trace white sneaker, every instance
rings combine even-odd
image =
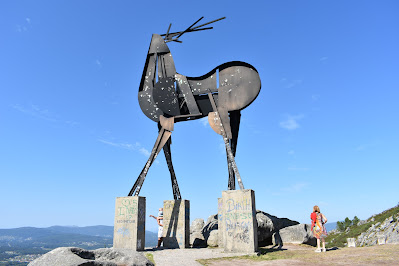
[[[318,249],[315,250],[315,252],[321,252],[322,250],[318,248]]]

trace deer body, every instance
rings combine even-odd
[[[175,116],[184,116],[184,118],[177,119],[176,122],[205,117],[213,111],[208,97],[203,95],[211,92],[215,99],[219,112],[223,113],[242,110],[255,100],[260,91],[261,85],[259,75],[255,68],[249,64],[237,61],[225,63],[215,68],[205,75],[198,77],[187,77],[177,73],[175,67],[172,55],[166,43],[160,35],[153,34],[144,69],[138,94],[140,106],[144,114],[153,121],[158,122],[160,115]]]
[[[223,136],[226,147],[229,175],[228,189],[235,189],[235,175],[242,189],[243,187],[234,159],[236,149],[240,119],[240,111],[252,103],[260,92],[261,84],[259,75],[256,69],[248,63],[238,61],[228,62],[218,66],[203,76],[197,77],[188,77],[177,73],[172,55],[167,44],[168,38],[168,32],[164,40],[159,34],[153,34],[147,55],[138,93],[139,105],[144,114],[153,121],[158,123],[159,135],[151,154],[150,158],[130,192],[129,197],[136,190],[135,195],[138,195],[147,172],[158,153],[163,147],[171,177],[173,193],[176,200],[181,198],[171,158],[170,146],[171,142],[170,136],[174,122],[188,121],[208,116],[210,126],[219,134]],[[174,41],[184,33],[202,26],[191,29],[194,24],[179,35]]]

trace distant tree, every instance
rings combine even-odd
[[[352,222],[347,216],[344,221],[344,227],[345,229],[351,226],[352,224]]]
[[[357,226],[358,222],[359,224],[360,219],[356,216],[355,215],[353,221],[352,219],[352,224],[355,226]]]
[[[337,229],[342,232],[345,230],[344,223],[339,221],[337,221]]]

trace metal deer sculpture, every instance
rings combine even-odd
[[[235,190],[235,176],[241,189],[245,189],[243,184],[234,159],[235,155],[241,114],[240,111],[252,103],[260,92],[261,84],[259,75],[256,69],[248,63],[237,61],[228,62],[218,66],[205,75],[198,77],[188,77],[177,73],[173,59],[167,43],[172,41],[182,43],[179,39],[185,33],[211,29],[213,27],[203,28],[205,26],[225,18],[225,17],[194,27],[203,17],[183,31],[170,33],[171,23],[165,35],[153,34],[147,56],[138,93],[139,104],[144,114],[153,121],[158,123],[159,134],[148,160],[128,195],[138,195],[148,171],[161,149],[163,148],[167,164],[170,172],[174,199],[182,199],[171,159],[171,135],[175,122],[190,121],[208,116],[208,120],[211,127],[215,132],[223,136],[226,149],[229,176],[228,183],[228,190]]]

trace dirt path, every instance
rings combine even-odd
[[[148,250],[144,252],[153,254],[156,266],[163,266],[180,265],[185,266],[198,265],[205,265],[203,264],[214,266],[231,266],[235,265],[239,266],[254,265],[258,266],[269,265],[308,265],[312,264],[321,265],[399,265],[399,245],[386,245],[369,247],[347,248],[329,250],[325,253],[315,253],[314,248],[303,245],[285,245],[282,250],[278,250],[269,248],[262,248],[261,250],[263,255],[254,257],[254,259],[239,259],[235,256],[241,256],[246,254],[230,253],[225,253],[223,249],[215,248],[189,249],[178,249]],[[236,257],[234,258],[225,258],[227,257]],[[200,263],[195,260],[201,260]]]
[[[315,253],[313,248],[297,248],[294,246],[283,246],[287,250],[276,251],[264,250],[265,254],[254,260],[242,259],[231,259],[233,260],[222,259],[215,261],[207,261],[206,265],[213,266],[230,266],[235,265],[239,266],[250,265],[260,266],[267,265],[399,265],[399,245],[385,245],[381,246],[348,248],[329,250],[325,253]]]

